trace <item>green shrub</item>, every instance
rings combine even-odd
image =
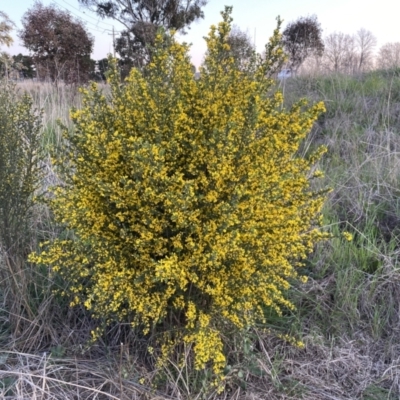
[[[41,118],[40,113],[32,108],[32,100],[27,94],[19,99],[15,88],[12,84],[2,81],[0,85],[0,242],[5,252],[13,251],[24,246],[24,240],[30,235],[27,231],[29,225],[28,214],[33,204],[32,197],[41,180],[39,148],[40,150],[40,138]]]
[[[315,192],[310,189],[310,178],[320,175],[310,169],[325,150],[321,148],[307,159],[295,157],[298,146],[323,108],[322,103],[303,111],[304,102],[298,103],[289,111],[282,110],[282,94],[266,95],[274,82],[266,77],[282,57],[277,29],[266,48],[266,59],[254,58],[253,65],[244,71],[238,70],[229,53],[228,38],[231,20],[228,9],[218,27],[213,26],[207,39],[208,52],[198,80],[194,79],[187,46],[178,43],[172,36],[166,44],[161,33],[157,39],[153,59],[144,72],[134,70],[122,85],[114,66],[109,77],[112,93],[109,102],[93,83],[91,90],[84,91],[84,107],[71,113],[76,128],[66,132],[67,145],[63,162],[65,184],[54,189],[53,210],[58,221],[74,232],[74,238],[46,243],[41,254],[31,255],[34,262],[47,264],[70,281],[71,305],[82,303],[98,318],[105,318],[107,322],[130,321],[147,333],[152,329],[161,329],[164,321],[173,321],[174,329],[164,331],[161,363],[176,344],[183,343],[193,345],[195,368],[201,369],[211,362],[215,374],[221,374],[225,361],[221,333],[229,326],[243,329],[263,320],[266,308],[293,307],[283,294],[292,278],[298,278],[298,268],[315,243],[328,236],[320,230],[319,215],[326,191]]]
[[[33,108],[31,96],[26,95],[18,97],[15,86],[0,80],[0,276],[1,288],[5,288],[8,293],[8,309],[15,318],[21,311],[21,303],[25,302],[24,307],[25,312],[29,311],[29,301],[26,297],[28,292],[27,288],[30,283],[25,270],[26,256],[31,250],[30,245],[32,241],[32,218],[33,196],[40,184],[42,178],[40,144],[41,114]]]

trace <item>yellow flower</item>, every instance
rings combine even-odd
[[[346,231],[344,231],[343,233],[342,231],[342,236],[348,241],[352,241],[353,239],[353,235],[350,233]]]

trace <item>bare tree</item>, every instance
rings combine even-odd
[[[378,66],[383,69],[387,69],[396,68],[400,67],[400,42],[396,42],[392,43],[387,43],[380,48],[378,56]]]
[[[345,37],[344,43],[345,55],[343,67],[343,72],[350,74],[355,72],[357,71],[358,61],[357,45],[356,43],[355,36],[346,34]]]
[[[373,61],[374,50],[376,46],[377,41],[374,35],[369,31],[363,28],[356,32],[355,39],[358,52],[358,70],[362,71],[366,69],[370,69],[372,67]]]
[[[345,57],[344,40],[344,34],[335,32],[327,36],[324,41],[325,46],[324,57],[325,64],[328,69],[337,72],[339,72],[343,64],[343,61]]]
[[[0,45],[6,45],[8,48],[13,42],[13,38],[11,37],[10,32],[14,29],[15,25],[9,18],[7,14],[2,11],[0,11]]]
[[[357,58],[356,43],[354,37],[350,35],[339,32],[335,32],[327,36],[325,40],[324,62],[327,69],[334,72],[351,73],[356,69],[357,63]]]

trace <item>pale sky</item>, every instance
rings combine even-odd
[[[203,37],[207,35],[211,24],[217,24],[221,19],[220,13],[226,5],[233,6],[233,23],[250,35],[256,44],[257,50],[261,52],[276,26],[276,19],[278,15],[284,20],[283,29],[287,23],[295,20],[299,17],[315,14],[321,24],[324,36],[336,31],[351,34],[362,28],[369,30],[375,35],[378,41],[377,50],[382,45],[388,42],[400,42],[400,32],[397,8],[399,2],[392,0],[371,1],[361,0],[208,0],[208,4],[203,9],[206,18],[193,23],[187,35],[181,36],[182,40],[192,44],[191,53],[192,61],[198,68],[204,55],[206,48]],[[69,10],[74,17],[79,17],[86,22],[86,28],[95,38],[95,44],[92,58],[99,59],[106,57],[108,53],[112,52],[112,37],[111,32],[113,24],[116,32],[124,28],[120,24],[110,19],[100,20],[96,14],[81,7],[77,0],[42,0],[43,5],[56,4],[60,9]],[[5,12],[17,24],[17,29],[21,29],[21,19],[26,10],[32,7],[36,0],[0,0],[0,10]],[[27,50],[22,47],[14,31],[15,44],[10,48],[0,48],[14,54],[21,53],[28,54]]]

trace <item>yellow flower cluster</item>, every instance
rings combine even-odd
[[[343,233],[342,231],[342,236],[348,241],[352,241],[353,239],[353,235],[350,233],[346,231],[344,231]]]
[[[299,145],[324,107],[320,103],[306,110],[301,102],[289,110],[282,110],[282,94],[268,95],[272,82],[266,76],[272,61],[281,57],[277,30],[267,47],[268,58],[254,57],[253,65],[246,70],[239,70],[226,48],[231,20],[227,9],[222,23],[212,28],[207,39],[208,52],[198,80],[194,79],[187,47],[170,38],[167,45],[159,35],[152,60],[143,73],[134,69],[124,83],[120,83],[115,66],[110,75],[111,97],[108,101],[94,84],[86,93],[83,108],[71,112],[76,129],[66,133],[68,144],[63,162],[68,174],[64,177],[66,184],[56,188],[52,205],[56,218],[74,234],[73,239],[56,241],[46,245],[42,253],[30,256],[33,262],[49,264],[69,281],[73,304],[81,302],[97,317],[105,317],[109,322],[127,320],[147,332],[172,315],[183,335],[175,335],[186,344],[193,344],[195,366],[200,369],[211,363],[216,374],[221,374],[225,363],[221,330],[228,323],[242,329],[264,320],[264,312],[269,306],[280,312],[282,307],[294,307],[282,294],[289,286],[289,279],[298,277],[298,267],[316,243],[328,236],[320,230],[319,215],[327,191],[313,192],[310,188],[311,168],[326,149],[321,148],[306,160],[296,155]]]

